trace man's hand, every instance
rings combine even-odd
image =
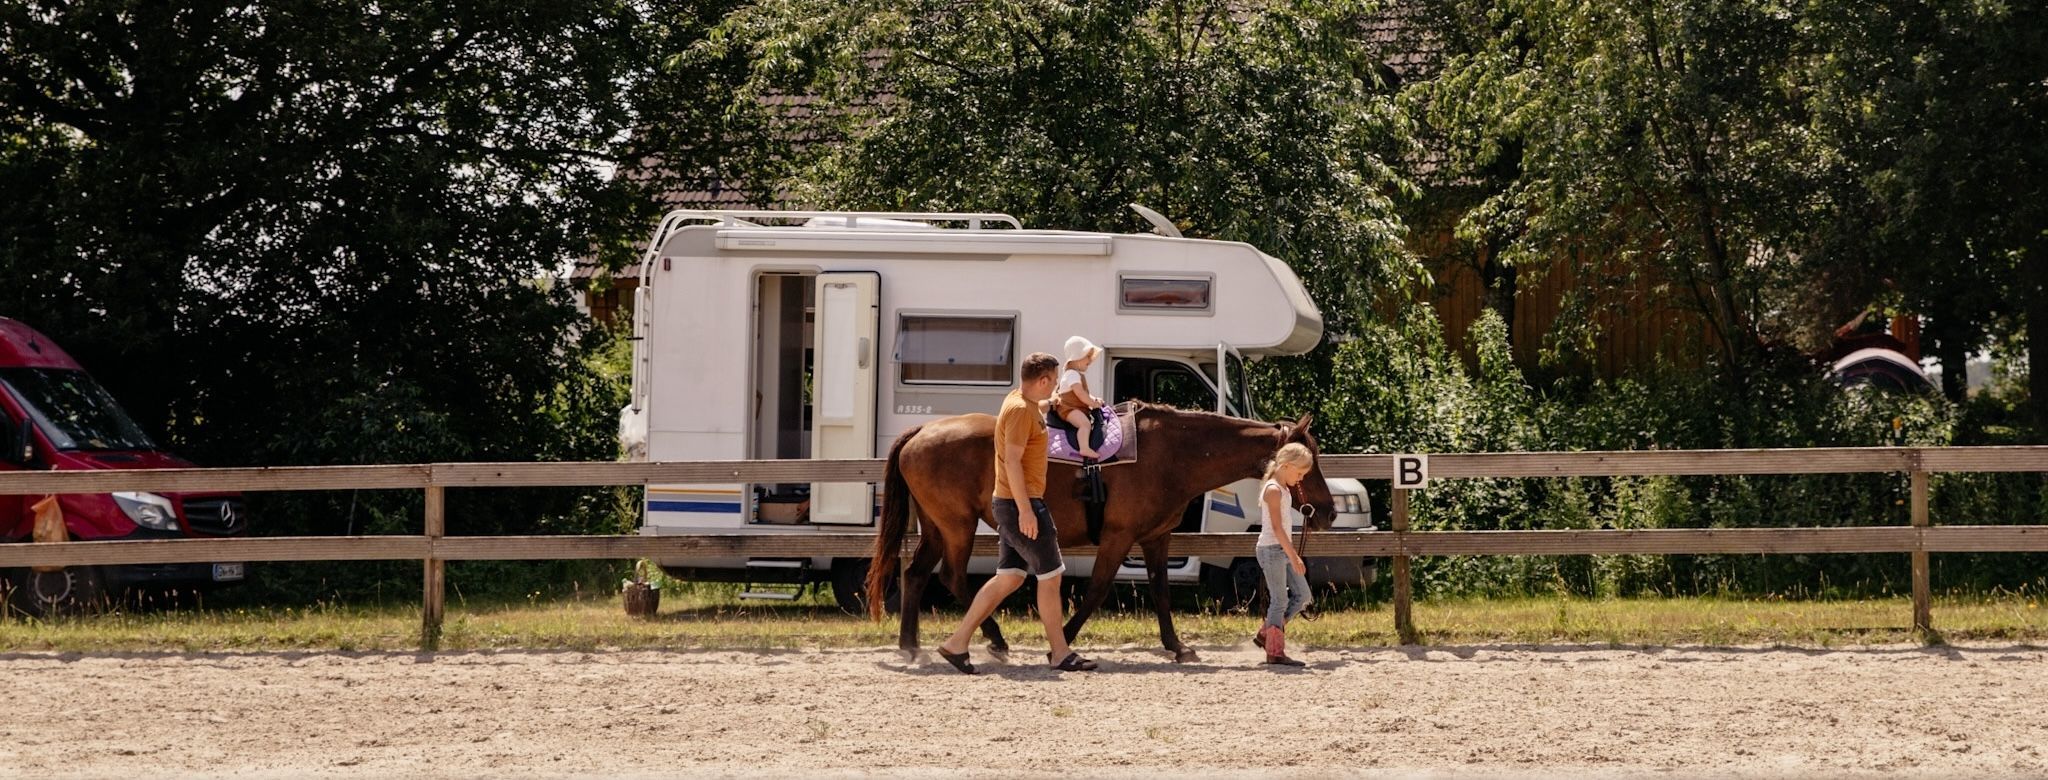
[[[1035,540],[1038,533],[1036,513],[1033,507],[1026,505],[1020,507],[1019,518],[1019,532],[1028,539]]]

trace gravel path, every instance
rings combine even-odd
[[[340,653],[0,655],[0,774],[11,776],[532,776],[761,775],[867,776],[1233,774],[1324,776],[1736,775],[2048,776],[2048,652],[2027,646],[1877,647],[1848,649],[1495,647],[1308,649],[1306,671],[1276,671],[1256,665],[1256,650],[1243,646],[1205,648],[1203,663],[1180,666],[1139,647],[1100,652],[1104,671],[1077,675],[984,661],[983,676],[962,677],[934,657],[913,666],[886,650],[448,653],[433,655]]]

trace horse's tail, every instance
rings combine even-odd
[[[913,499],[900,467],[902,451],[922,428],[917,425],[902,433],[891,447],[886,462],[881,515],[870,559],[866,589],[870,617],[879,620],[883,615],[888,584],[896,576],[901,548],[909,521]]]

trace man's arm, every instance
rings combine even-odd
[[[1011,496],[1019,505],[1019,530],[1026,538],[1035,540],[1037,533],[1037,520],[1036,513],[1029,504],[1030,496],[1022,461],[1026,448],[1023,444],[1005,444],[1003,455],[1003,461],[1007,482],[1011,489]]]

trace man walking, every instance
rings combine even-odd
[[[938,654],[963,673],[975,674],[967,649],[973,630],[993,613],[1000,603],[1023,584],[1027,573],[1037,579],[1037,605],[1051,649],[1047,660],[1060,671],[1090,671],[1098,666],[1069,649],[1064,636],[1061,579],[1065,568],[1058,545],[1058,531],[1044,501],[1047,466],[1047,437],[1040,404],[1051,397],[1060,364],[1056,357],[1040,352],[1029,355],[1022,364],[1022,386],[1007,396],[998,415],[994,439],[996,473],[992,512],[999,539],[997,574],[980,589],[955,632],[938,646]]]

